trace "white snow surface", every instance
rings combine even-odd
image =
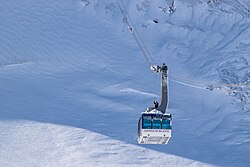
[[[172,4],[170,0],[139,1],[123,0],[130,16],[153,58],[158,65],[165,63],[169,66],[170,76],[178,76],[186,79],[186,83],[170,81],[170,98],[168,111],[173,115],[173,136],[167,145],[137,145],[137,122],[141,113],[153,104],[154,99],[160,100],[160,76],[151,72],[148,65],[123,21],[123,17],[115,1],[105,0],[49,0],[43,1],[33,0],[13,1],[1,1],[0,6],[0,158],[0,166],[7,167],[65,166],[76,167],[146,166],[151,167],[168,166],[172,167],[187,166],[217,166],[246,167],[250,166],[250,88],[229,86],[211,91],[207,90],[204,83],[227,84],[231,83],[250,84],[250,21],[249,14],[250,4],[248,0],[176,0],[174,4],[176,11],[172,13],[162,10],[167,8]]]

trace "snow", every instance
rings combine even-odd
[[[148,107],[153,105],[153,100],[159,100],[160,86],[160,76],[151,72],[144,58],[123,21],[122,15],[114,1],[87,0],[55,1],[40,1],[34,0],[18,1],[1,1],[0,27],[0,166],[142,166],[237,166],[242,167],[250,165],[250,114],[250,104],[249,87],[228,87],[210,91],[205,88],[206,83],[226,84],[231,83],[250,84],[249,50],[249,3],[245,0],[231,1],[227,0],[217,1],[199,0],[195,1],[185,0],[175,0],[176,11],[172,14],[161,10],[171,4],[171,1],[153,3],[147,0],[137,1],[124,1],[130,15],[138,31],[157,64],[166,63],[170,68],[170,96],[169,111],[173,116],[173,133],[168,145],[138,145],[137,140],[137,122],[140,115]],[[173,82],[178,76],[185,79]],[[159,23],[154,23],[155,18]]]
[[[200,165],[207,166],[200,163],[173,155],[162,153],[116,140],[101,134],[96,133],[80,128],[74,128],[60,125],[60,126],[54,124],[25,121],[17,121],[13,122],[5,123],[1,130],[4,129],[8,129],[7,131],[2,131],[2,135],[1,142],[8,140],[7,144],[2,147],[2,151],[6,152],[1,156],[3,160],[0,165],[7,166],[86,166],[149,166],[153,165],[164,166],[167,161],[170,166],[175,166],[179,164],[185,165],[200,166]],[[163,159],[159,162],[159,157]],[[17,150],[12,152],[9,150]]]

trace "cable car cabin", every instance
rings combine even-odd
[[[171,136],[172,128],[172,118],[171,114],[167,113],[166,113],[168,106],[168,68],[164,63],[161,67],[155,65],[150,67],[152,68],[150,69],[157,73],[161,73],[161,103],[158,107],[158,102],[153,104],[156,106],[152,107],[148,107],[146,111],[142,113],[138,123],[138,143],[143,144],[167,144]]]
[[[138,123],[138,143],[141,144],[167,144],[171,136],[172,126],[172,115],[168,113],[166,113],[164,114],[155,109],[153,111],[149,112],[144,112],[142,113]]]

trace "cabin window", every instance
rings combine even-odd
[[[171,129],[170,120],[167,119],[163,119],[162,122],[162,129]]]
[[[159,115],[143,115],[142,118],[142,129],[172,129],[171,121],[172,119],[171,115],[157,116]]]
[[[161,120],[159,119],[153,119],[153,127],[152,125],[153,129],[161,129]]]
[[[142,128],[145,129],[151,129],[152,127],[152,125],[151,116],[144,116],[142,122]]]

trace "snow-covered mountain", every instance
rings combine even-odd
[[[141,112],[153,104],[154,99],[159,100],[160,86],[160,76],[151,72],[145,59],[128,29],[115,0],[80,0],[62,1],[15,0],[0,2],[0,106],[0,166],[85,166],[193,166],[235,166],[246,167],[250,165],[250,87],[250,17],[250,2],[246,0],[174,0],[157,0],[123,1],[128,13],[156,64],[167,63],[170,71],[170,101],[168,110],[173,116],[173,136],[168,145],[137,145],[137,122]],[[206,89],[210,85],[214,91]]]

